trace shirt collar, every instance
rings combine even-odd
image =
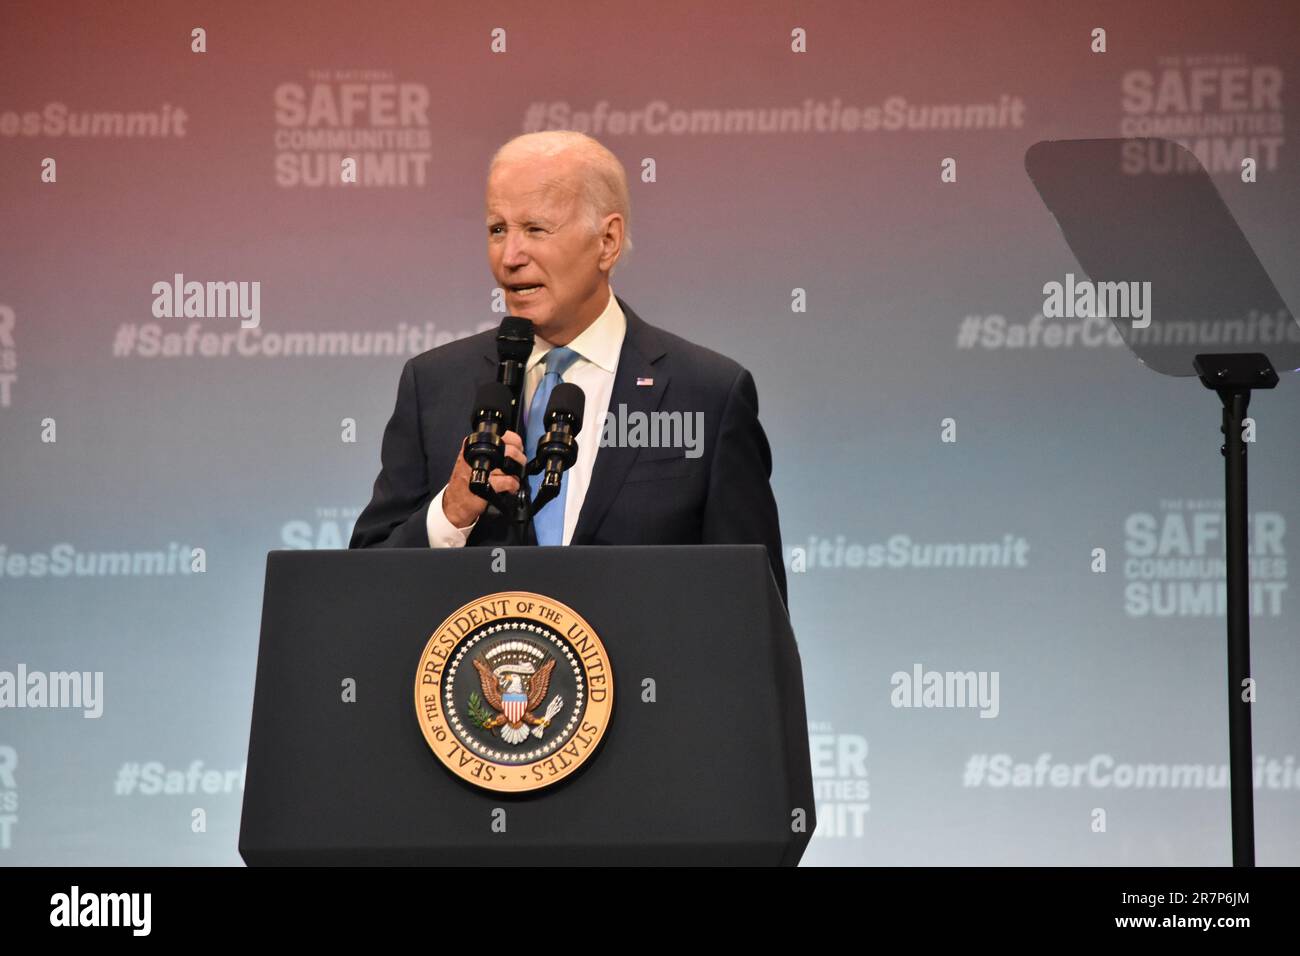
[[[584,359],[613,374],[616,368],[626,331],[626,317],[618,303],[611,288],[608,302],[598,318],[567,346]],[[527,364],[527,369],[531,370],[553,347],[538,336]]]

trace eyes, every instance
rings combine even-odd
[[[530,235],[545,235],[548,231],[543,227],[536,225],[531,225],[526,228],[526,232]],[[501,224],[493,224],[489,229],[489,235],[493,236],[502,235],[505,227]]]

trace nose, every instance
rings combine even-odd
[[[516,269],[527,264],[528,258],[525,249],[525,238],[520,231],[508,230],[503,242],[503,265],[507,268]]]

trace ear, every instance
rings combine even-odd
[[[610,273],[622,252],[624,233],[624,220],[620,213],[612,213],[607,215],[601,220],[596,234],[600,244],[600,256],[598,262],[598,266],[602,272]]]

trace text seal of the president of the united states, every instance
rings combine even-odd
[[[500,592],[469,602],[450,615],[434,632],[421,655],[415,686],[415,705],[422,732],[432,751],[451,772],[472,785],[499,792],[538,791],[568,777],[594,754],[608,726],[613,702],[613,673],[605,647],[591,627],[570,607],[543,595],[526,592]]]

